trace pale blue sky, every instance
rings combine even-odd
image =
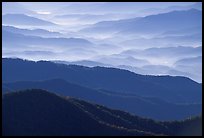
[[[83,4],[87,6],[90,4],[98,4],[103,2],[48,2],[50,3],[46,2],[18,2],[21,4],[25,6],[34,10],[43,10],[41,9],[52,11],[54,9],[60,8],[71,5],[72,4]],[[138,5],[138,8],[166,8],[170,6],[184,6],[193,4],[196,2],[129,2],[134,5]],[[123,5],[123,3],[120,4]],[[117,3],[116,1],[115,3]]]

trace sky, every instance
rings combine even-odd
[[[59,8],[61,8],[72,5],[82,4],[88,6],[92,6],[92,4],[105,4],[105,2],[48,2],[50,3],[44,2],[18,2],[21,4],[26,7],[35,11],[42,10],[42,9],[46,10],[50,12]],[[137,7],[142,9],[149,8],[166,8],[170,6],[185,6],[193,4],[194,2],[162,2],[127,2],[134,5],[137,5]],[[123,4],[122,2],[121,5]],[[115,3],[117,3],[116,1]]]

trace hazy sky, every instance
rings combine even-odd
[[[194,4],[196,2],[124,2],[102,2],[15,2],[17,3],[11,2],[3,2],[3,5],[15,5],[18,3],[28,9],[36,12],[40,11],[49,12],[53,12],[53,13],[57,10],[62,9],[60,8],[65,8],[68,6],[72,6],[70,7],[74,9],[77,8],[79,6],[87,6],[83,8],[92,8],[101,4],[104,4],[104,6],[108,7],[109,5],[114,7],[115,6],[121,6],[125,7],[134,6],[135,8],[135,10],[141,10],[151,8],[166,8],[172,6],[186,6]],[[69,10],[68,7],[67,10]],[[93,10],[92,12],[94,12]],[[3,10],[4,12],[4,9]]]
[[[93,4],[106,3],[104,2],[48,2],[18,2],[21,4],[33,10],[45,10],[50,11],[54,10],[58,8],[62,8],[70,5],[81,4],[88,6]],[[170,6],[185,6],[193,4],[195,2],[127,2],[134,5],[135,5],[139,6],[137,7],[142,9],[145,8],[166,8]],[[121,5],[125,4],[122,2],[122,3],[120,1]],[[115,2],[113,3],[117,3],[119,2]]]

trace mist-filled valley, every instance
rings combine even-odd
[[[99,2],[93,3],[57,3],[55,7],[48,6],[56,3],[44,3],[40,4],[36,3],[3,3],[2,27],[3,35],[3,57],[15,57],[37,61],[40,60],[53,60],[79,63],[82,62],[86,66],[84,60],[90,62],[98,62],[99,65],[104,64],[108,66],[126,69],[138,73],[152,75],[165,75],[186,76],[198,82],[202,82],[202,75],[201,71],[202,59],[202,14],[201,3],[178,3],[177,7],[174,3],[162,3],[159,8],[156,3],[135,3],[128,2],[124,4],[120,3],[103,3]],[[48,5],[42,10],[40,10],[42,5]],[[187,58],[191,62],[184,62]],[[149,11],[147,13],[143,11]]]

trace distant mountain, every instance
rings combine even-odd
[[[191,77],[196,78],[201,82],[202,82],[202,56],[193,56],[191,57],[183,58],[175,62],[173,66],[174,66],[174,68],[180,71],[187,72],[188,72],[195,76],[193,76]]]
[[[13,47],[13,46],[18,44],[19,45],[29,46],[32,45],[38,45],[43,46],[41,45],[48,46],[69,46],[73,47],[82,46],[89,46],[93,44],[89,41],[81,38],[71,38],[57,37],[59,38],[51,37],[45,38],[37,36],[29,36],[17,33],[14,33],[3,29],[2,33],[3,45],[5,47]],[[13,41],[10,41],[11,40]]]
[[[203,46],[195,47],[189,47],[177,46],[179,47],[174,47],[158,48],[150,48],[145,50],[145,54],[148,55],[153,55],[151,56],[155,55],[154,56],[158,55],[158,52],[162,53],[158,56],[165,56],[166,53],[166,56],[174,56],[179,57],[184,56],[188,56],[201,55],[202,47]],[[168,55],[167,53],[168,51]]]
[[[192,45],[197,42],[202,42],[202,33],[198,32],[200,33],[193,34],[189,34],[181,36],[171,36],[159,37],[153,38],[157,41],[166,42],[171,43],[169,42],[174,41],[178,43],[179,42],[184,45]]]
[[[131,94],[126,94],[109,91],[101,89],[92,89],[74,84],[72,84],[63,80],[59,79],[53,79],[55,80],[37,81],[29,81],[9,83],[3,83],[2,86],[2,92],[4,93],[33,88],[38,89],[42,89],[47,90],[51,92],[55,92],[57,94],[78,98],[95,103],[107,106],[108,107],[125,111],[127,111],[134,114],[158,120],[181,120],[190,116],[198,115],[201,113],[201,109],[202,109],[200,104],[187,104],[189,105],[183,104],[174,104],[166,102],[165,101],[158,98],[148,97],[142,97],[137,95]],[[174,113],[176,112],[177,114]]]
[[[190,35],[195,34],[200,34],[202,37],[202,31],[200,26],[196,26],[198,27],[187,28],[179,30],[173,30],[165,32],[160,35],[161,37],[168,36],[180,36],[188,35],[192,34]]]
[[[142,66],[150,64],[151,63],[147,60],[138,58],[134,58],[133,56],[129,56],[123,57],[121,54],[120,56],[116,55],[109,55],[107,56],[97,56],[94,60],[101,63],[105,64],[109,64],[114,66],[125,65],[140,66]]]
[[[34,12],[33,11],[28,9],[19,3],[17,2],[2,2],[2,13],[3,15],[8,14],[34,14]]]
[[[95,67],[91,68],[82,66],[72,65],[57,64],[52,62],[44,61],[40,61],[36,62],[17,59],[2,58],[2,82],[25,81],[31,81],[52,79],[59,78],[77,84],[91,88],[102,89],[119,92],[126,93],[131,93],[136,94],[142,96],[149,96],[158,97],[170,102],[179,103],[201,103],[202,99],[202,85],[188,78],[184,77],[160,76],[148,76],[136,74],[135,73],[124,70],[113,68]]]
[[[102,106],[71,98],[72,97],[64,97],[53,94],[43,90],[36,89],[21,91],[13,93],[2,95],[2,131],[3,136],[13,135],[14,136],[23,136],[27,135],[32,136],[77,136],[84,135],[82,136],[97,135],[97,136],[104,135],[172,135],[201,135],[201,128],[202,124],[201,117],[191,119],[180,122],[155,122],[154,120],[142,118],[120,111],[109,109],[103,106]],[[185,131],[189,129],[189,127],[191,131]]]
[[[96,45],[91,42],[85,39],[76,37],[68,37],[64,36],[60,37],[55,36],[59,34],[54,33],[50,33],[43,30],[34,30],[30,31],[25,30],[10,30],[11,28],[7,29],[3,28],[2,31],[2,45],[3,51],[2,56],[5,57],[14,57],[30,59],[35,60],[48,60],[61,59],[68,60],[72,59],[79,60],[93,56],[96,52],[94,50],[95,46]],[[26,35],[21,33],[25,33],[23,32],[25,31]],[[39,36],[34,36],[36,35],[41,35]],[[28,35],[26,34],[29,33]]]
[[[62,14],[54,16],[53,19],[59,22],[62,21],[71,23],[73,23],[68,21],[75,21],[85,24],[93,24],[98,22],[105,21],[115,20],[131,18],[136,17],[136,15],[132,13],[128,14],[120,13],[122,14],[116,13],[99,14],[93,13],[86,14],[82,13],[80,14],[76,14],[66,13],[68,14],[60,15]]]
[[[138,17],[137,18],[129,19],[115,20],[117,21],[113,20],[115,21],[102,21],[95,24],[90,27],[86,28],[81,30],[80,32],[84,33],[99,32],[97,33],[102,32],[116,32],[121,31],[119,30],[128,26],[128,25],[132,25],[132,23],[137,21],[138,20],[142,18]]]
[[[144,49],[137,49],[131,48],[128,50],[123,51],[116,56],[120,57],[120,56],[124,57],[133,56],[131,57],[137,58],[148,59],[151,64],[144,66],[147,66],[147,68],[142,67],[138,68],[138,66],[134,66],[130,63],[129,67],[124,67],[124,69],[127,69],[134,72],[142,74],[150,74],[154,75],[165,74],[176,76],[175,75],[185,76],[190,78],[198,82],[202,82],[201,71],[202,60],[193,60],[195,61],[194,64],[192,59],[191,64],[186,62],[188,64],[179,64],[178,61],[183,59],[195,57],[200,57],[200,59],[202,58],[202,46],[194,47],[180,46],[172,47],[174,46],[171,47],[155,47]],[[166,66],[169,68],[161,68],[161,65]]]
[[[188,10],[194,8],[192,9],[202,10],[202,3],[200,2],[196,2],[196,3],[191,5],[185,6],[171,6],[165,9],[165,10],[169,11],[170,10]]]
[[[21,25],[36,26],[50,26],[57,25],[51,22],[40,19],[30,16],[23,14],[5,14],[7,15],[3,15],[2,18],[2,24],[7,25]]]
[[[118,68],[128,70],[139,74],[148,75],[164,75],[179,76],[183,76],[188,77],[196,81],[197,82],[202,82],[202,79],[200,75],[201,74],[201,68],[199,64],[202,64],[200,63],[198,64],[196,64],[196,66],[191,65],[187,67],[190,68],[196,68],[193,70],[189,71],[185,65],[181,70],[181,66],[176,66],[174,65],[173,67],[161,65],[146,65],[142,67],[129,66],[125,65],[120,65],[116,67]],[[199,72],[195,71],[197,70],[200,70]],[[185,72],[186,71],[188,72]]]
[[[145,15],[149,15],[155,13],[154,11],[156,11],[156,13],[164,12],[168,12],[174,10],[185,10],[189,9],[194,8],[201,10],[202,5],[201,2],[189,4],[178,3],[174,4],[175,3],[170,3],[156,2],[158,3],[152,2],[145,3],[141,2],[137,3],[133,2],[116,2],[118,3],[112,2],[100,2],[102,3],[96,2],[92,2],[94,3],[71,3],[68,5],[65,4],[65,6],[61,8],[61,7],[56,10],[55,13],[62,14],[67,14],[71,13],[80,14],[93,14],[93,10],[94,12],[94,14],[103,14],[112,13],[121,14],[119,13],[126,14],[135,14],[135,16],[140,17]],[[149,12],[146,11],[150,10],[149,11]]]
[[[112,66],[112,65],[100,63],[100,62],[93,61],[89,60],[85,60],[73,61],[71,62],[67,61],[53,60],[55,61],[51,61],[51,62],[63,64],[72,65],[78,65],[90,67],[94,67],[98,66],[107,67]]]
[[[202,54],[202,46],[194,47],[177,46],[177,47],[158,47],[149,48],[142,50],[132,49],[125,51],[121,52],[121,55],[140,57],[161,57],[159,58],[166,57],[170,57],[175,58],[182,57],[199,56],[203,55]]]
[[[187,67],[179,68],[181,67],[174,67],[174,68],[167,71],[167,75],[168,74],[172,76],[186,76],[198,82],[198,83],[202,83],[202,78],[201,73],[194,70],[194,74],[192,70],[190,72]],[[197,68],[202,68],[200,67],[196,66],[198,67],[193,67],[194,69]],[[199,69],[197,70],[202,70],[200,69]],[[191,66],[190,68],[192,68]]]
[[[201,78],[200,73],[198,73],[193,70],[189,72],[185,72],[185,69],[180,70],[181,65],[180,67],[179,65],[179,69],[178,71],[175,63],[173,67],[172,66],[158,65],[150,65],[152,64],[141,66],[142,67],[127,65],[116,65],[116,66],[109,64],[102,64],[104,63],[88,60],[81,60],[72,62],[56,60],[54,60],[50,62],[53,62],[61,64],[74,65],[78,65],[90,67],[94,67],[98,66],[103,67],[111,67],[115,68],[124,69],[138,74],[147,75],[166,75],[179,76],[183,76],[188,77],[198,82],[202,82]],[[190,68],[190,66],[191,66],[195,68],[199,68],[199,64],[200,66],[202,62],[199,62],[198,60],[198,62],[190,64],[188,64]],[[26,53],[30,54],[32,53],[28,51]],[[131,53],[130,51],[132,50],[129,50],[130,54]],[[41,51],[37,52],[39,54],[40,52]],[[134,49],[132,52],[134,53]],[[193,66],[193,64],[195,65],[197,66]],[[122,64],[122,62],[119,63]],[[48,52],[47,54],[49,54]],[[137,65],[139,65],[138,63]]]
[[[164,13],[160,14],[147,16],[137,21],[133,26],[129,26],[120,32],[120,34],[125,33],[140,33],[160,33],[168,30],[172,30],[169,28],[178,29],[176,30],[192,27],[197,26],[201,26],[202,22],[202,12],[198,10],[194,9],[189,9],[191,10],[183,11],[173,11],[168,13]]]
[[[63,37],[63,34],[62,34],[58,32],[52,32],[42,29],[35,29],[31,30],[27,29],[22,29],[11,26],[2,26],[2,30],[8,31],[8,32],[20,34],[32,36],[48,37]]]
[[[201,2],[197,2],[195,3],[194,3],[190,5],[174,5],[164,8],[161,6],[161,8],[149,8],[139,11],[141,12],[146,15],[146,14],[148,15],[153,14],[164,13],[174,11],[176,11],[174,10],[179,11],[188,10],[194,8],[192,9],[202,10],[202,4]]]
[[[135,36],[136,37],[123,38],[123,40],[124,41],[119,41],[119,38],[114,38],[116,39],[113,41],[116,41],[118,39],[118,42],[115,42],[116,43],[120,46],[126,46],[128,50],[129,49],[139,49],[156,48],[169,47],[186,46],[198,46],[202,45],[202,34],[196,33],[195,35],[194,33],[188,34],[179,35],[179,32],[177,35],[171,34],[173,35],[166,34],[162,36],[162,34],[157,36],[152,36],[152,38],[142,38]],[[121,40],[122,40],[122,36],[121,35]]]
[[[200,64],[201,66],[202,62],[202,56],[197,56],[199,57],[186,58],[179,60],[174,64],[177,65],[187,65],[192,66],[190,65]]]
[[[117,27],[118,22],[122,22],[121,21],[117,21],[109,22],[108,26],[106,22],[98,23],[91,26],[80,31],[89,33],[90,32],[94,32],[94,31],[98,33],[101,32],[110,32],[111,29],[113,31],[111,32],[116,32],[120,35],[129,34],[147,34],[145,33],[152,34],[157,34],[162,33],[168,31],[172,30],[170,29],[176,30],[193,27],[198,26],[202,26],[202,12],[199,10],[193,9],[189,9],[191,10],[181,11],[175,11],[153,15],[151,15],[141,18],[137,18],[122,20],[125,24],[121,24]],[[111,27],[115,25],[116,23],[116,27]]]
[[[168,70],[172,69],[168,66],[160,65],[145,65],[147,66],[143,66],[142,69],[146,71],[146,72],[150,74],[154,74],[154,73],[159,75],[160,73],[160,75],[165,74],[169,71]]]
[[[127,65],[120,65],[118,66],[117,67],[117,68],[126,70],[139,74],[147,75],[146,71],[141,68],[142,67],[138,67]]]

